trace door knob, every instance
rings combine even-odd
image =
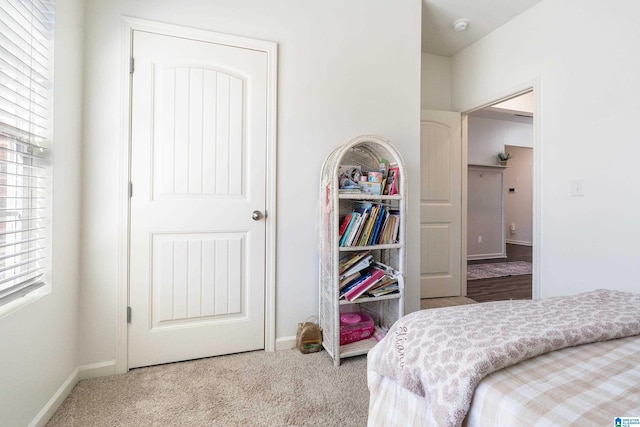
[[[256,210],[252,212],[252,219],[255,221],[257,221],[263,218],[263,214],[260,211]]]

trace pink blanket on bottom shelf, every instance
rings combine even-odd
[[[397,381],[405,388],[425,398],[434,418],[439,426],[460,426],[466,416],[476,385],[488,374],[526,359],[557,349],[640,334],[640,295],[621,291],[600,290],[572,296],[533,300],[505,301],[423,310],[409,314],[395,323],[384,339],[368,353],[368,369]]]

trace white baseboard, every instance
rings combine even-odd
[[[507,244],[511,244],[525,246],[532,246],[532,242],[521,241],[515,240],[511,240],[507,239],[506,242]]]
[[[296,341],[296,337],[294,336],[288,336],[290,337],[286,337],[278,338],[276,339],[275,348],[276,351],[285,350],[289,350],[293,348],[295,348]]]
[[[109,360],[111,361],[102,362],[88,365],[84,365],[79,368],[80,380],[102,377],[116,374],[116,360]]]
[[[471,255],[467,256],[467,260],[470,261],[480,260],[491,259],[507,258],[506,254],[478,254],[476,255]]]
[[[115,360],[104,362],[89,365],[85,365],[75,369],[32,421],[28,427],[41,427],[46,425],[47,423],[67,397],[77,383],[81,380],[112,375],[116,374]]]
[[[76,368],[60,387],[29,425],[29,427],[40,427],[45,426],[50,419],[66,398],[80,379],[80,373],[78,368]]]

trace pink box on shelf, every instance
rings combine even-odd
[[[351,312],[349,313],[342,313],[340,316],[340,345],[343,345],[369,338],[373,335],[374,325],[373,319],[367,314],[363,312]]]

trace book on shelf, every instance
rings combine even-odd
[[[339,274],[342,275],[346,270],[359,261],[370,255],[370,251],[361,251],[363,252],[358,252],[346,255],[339,260]]]
[[[361,215],[365,215],[363,214],[368,213],[373,205],[373,202],[361,201],[357,202],[353,211],[358,213]]]
[[[389,219],[389,210],[385,208],[383,215],[375,242],[377,244],[384,244],[384,242],[383,235]]]
[[[351,240],[351,244],[347,246],[352,246],[357,245],[357,241],[358,242],[363,229],[369,217],[372,204],[371,202],[358,202],[353,211],[361,215],[361,220],[359,224],[353,239]]]
[[[385,274],[385,275],[382,279],[368,290],[367,293],[370,293],[375,291],[381,288],[384,288],[394,284],[398,284],[398,279],[397,277],[393,277],[387,274]]]
[[[350,275],[365,269],[371,265],[373,261],[373,255],[368,255],[355,263],[347,269],[342,273],[340,273],[340,280],[341,280]]]
[[[359,240],[363,229],[365,224],[366,224],[369,214],[368,210],[367,212],[366,212],[362,215],[361,220],[353,240],[352,239],[350,247],[351,246],[357,245],[357,243]]]
[[[401,273],[388,265],[378,262],[374,262],[371,268],[377,268],[384,272],[384,276],[366,291],[365,295],[369,297],[375,297],[399,292],[399,278]]]
[[[342,237],[344,234],[348,225],[351,220],[352,216],[352,213],[348,213],[350,214],[345,215],[341,223],[339,230],[339,237]]]
[[[345,277],[354,273],[365,269],[371,265],[373,261],[373,255],[369,255],[363,259],[355,264],[343,273],[340,277]]]
[[[395,293],[399,293],[399,285],[396,279],[396,281],[387,284],[382,286],[377,286],[367,291],[365,295],[372,297],[379,297],[385,295],[393,294]]]
[[[352,274],[347,276],[343,279],[341,279],[339,285],[339,289],[341,290],[350,283],[361,276],[361,272],[356,272]]]
[[[373,204],[371,208],[370,213],[359,240],[357,244],[359,246],[366,246],[369,240],[372,228],[378,213],[379,208],[380,204]]]
[[[396,243],[398,240],[399,227],[400,223],[400,218],[399,211],[393,211],[389,214],[394,216],[394,219],[393,228],[391,232],[391,243]]]
[[[374,260],[373,265],[373,266],[381,270],[388,276],[394,279],[397,279],[401,274],[401,273],[392,267],[381,262],[375,261]]]
[[[388,234],[388,244],[392,244],[397,242],[397,236],[399,228],[399,224],[400,220],[398,215],[392,215],[391,217],[391,221]]]
[[[357,217],[360,215],[355,212],[353,212],[352,211],[350,220],[340,240],[339,245],[340,246],[345,246],[346,241],[349,236],[350,230],[352,229],[353,225],[356,221]]]
[[[358,281],[355,285],[349,288],[344,294],[345,299],[349,301],[353,301],[364,293],[373,286],[384,277],[385,273],[384,271],[378,268],[372,266],[368,268],[363,276],[367,276],[362,280]]]
[[[376,244],[378,240],[378,236],[382,222],[383,218],[384,218],[385,208],[383,205],[380,205],[377,215],[369,242],[370,245],[374,245]]]
[[[389,212],[387,212],[385,221],[382,227],[382,230],[379,237],[379,243],[382,244],[388,244],[390,243],[390,239],[392,223],[394,220],[392,216],[390,216]]]
[[[360,276],[352,280],[343,286],[343,287],[339,292],[339,298],[344,299],[348,293],[371,277],[371,272],[367,270],[360,273]]]
[[[360,227],[360,225],[363,220],[363,216],[357,212],[352,212],[354,213],[352,214],[356,216],[356,218],[347,236],[343,246],[347,247],[352,246],[352,244],[356,234]]]
[[[362,193],[360,187],[346,187],[344,188],[340,188],[339,191],[340,194],[353,194],[353,193],[357,194]]]
[[[379,239],[378,244],[392,244],[397,242],[399,227],[400,218],[397,210],[389,210],[388,214],[388,218],[385,220],[385,224],[383,226],[382,234]]]

